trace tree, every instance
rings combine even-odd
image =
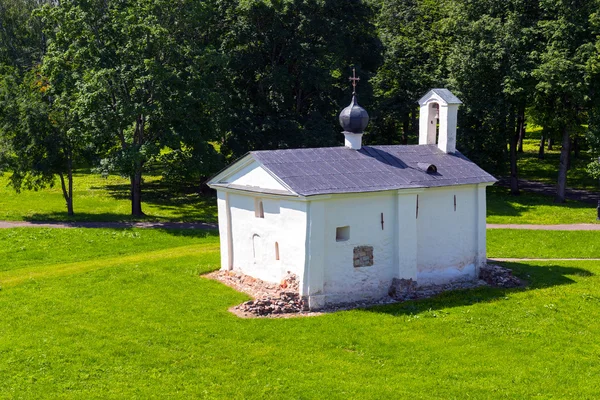
[[[52,39],[48,48],[47,62],[52,65],[71,65],[78,71],[76,108],[81,109],[82,125],[93,136],[98,151],[106,155],[104,165],[107,169],[129,177],[133,216],[142,216],[142,178],[147,165],[165,146],[178,147],[191,137],[209,139],[213,131],[210,116],[210,104],[214,90],[210,87],[215,80],[210,74],[219,58],[212,49],[214,45],[211,19],[216,17],[215,2],[155,0],[131,0],[119,1],[93,0],[86,2],[65,0],[57,7],[46,7],[43,14],[50,29],[46,32]]]
[[[541,5],[543,15],[538,25],[545,44],[539,52],[534,54],[537,64],[532,74],[537,80],[532,115],[536,121],[542,121],[541,125],[557,130],[561,134],[562,143],[555,201],[564,203],[571,146],[571,134],[582,124],[588,91],[586,83],[586,65],[593,51],[590,18],[597,5],[595,0],[578,0],[574,1],[558,0],[542,0]]]
[[[39,67],[25,73],[23,78],[14,70],[8,70],[0,79],[0,120],[3,146],[0,146],[0,165],[11,172],[10,183],[18,193],[22,189],[35,190],[54,185],[55,177],[59,176],[62,191],[66,204],[68,215],[73,215],[73,170],[74,162],[82,153],[82,138],[75,130],[75,116],[71,108],[73,102],[67,89],[58,85],[52,86]]]
[[[518,141],[525,125],[525,109],[533,91],[534,82],[532,76],[533,63],[526,55],[535,48],[536,38],[535,26],[539,17],[539,10],[533,3],[520,0],[501,2],[489,1],[473,2],[455,0],[451,19],[456,35],[448,61],[450,70],[449,83],[462,97],[465,104],[458,122],[460,129],[459,144],[468,156],[481,165],[493,171],[502,171],[508,154],[511,194],[519,194],[517,161]]]
[[[18,71],[22,71],[32,68],[40,62],[46,47],[46,41],[42,31],[42,26],[38,18],[31,18],[32,12],[38,7],[44,3],[51,3],[51,0],[3,0],[0,4],[0,64],[15,67]]]
[[[229,30],[224,36],[223,49],[228,62],[223,74],[229,102],[224,112],[228,114],[227,127],[223,134],[222,152],[229,157],[237,157],[250,150],[334,145],[340,136],[337,115],[349,100],[348,75],[353,64],[358,66],[362,81],[359,87],[359,94],[369,96],[368,77],[378,64],[380,47],[371,21],[372,9],[360,0],[274,0],[270,1],[242,1],[230,9],[227,15]]]
[[[416,101],[431,88],[439,86],[447,76],[446,59],[452,34],[446,30],[444,21],[448,14],[448,7],[440,7],[440,3],[427,0],[395,0],[382,2],[377,1],[378,10],[376,21],[378,35],[384,47],[383,63],[372,80],[377,100],[374,114],[375,118],[371,130],[375,132],[380,143],[397,143],[408,144],[410,134],[418,135],[418,125],[416,121],[419,109]]]

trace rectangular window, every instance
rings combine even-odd
[[[336,228],[336,241],[339,242],[345,241],[349,240],[350,234],[350,230],[349,226],[343,226],[345,227],[340,227]]]

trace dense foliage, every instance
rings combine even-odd
[[[192,182],[197,188],[204,178],[249,150],[334,145],[342,142],[336,116],[349,100],[348,75],[354,65],[362,79],[357,92],[373,118],[365,142],[381,144],[415,143],[418,126],[417,99],[431,87],[448,87],[465,102],[459,114],[458,149],[491,172],[510,175],[512,194],[519,194],[517,162],[529,120],[543,128],[540,159],[547,140],[561,139],[562,153],[557,180],[557,201],[563,201],[570,159],[585,145],[594,153],[600,152],[600,79],[599,0],[484,0],[475,2],[467,0],[260,0],[176,0],[6,0],[0,6],[0,168],[11,173],[13,187],[34,189],[53,184],[55,175],[60,177],[68,210],[73,213],[72,169],[84,164],[108,173],[116,173],[130,178],[132,214],[141,215],[143,175],[158,166],[173,188]]]

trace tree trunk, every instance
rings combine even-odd
[[[68,183],[66,183],[65,182],[64,174],[60,173],[59,174],[63,196],[66,202],[67,211],[69,216],[74,216],[73,205],[73,185],[72,172],[69,167],[68,176]]]
[[[567,127],[563,125],[562,130],[562,147],[561,151],[557,184],[557,191],[554,203],[564,203],[565,201],[568,168],[570,152],[570,136]]]
[[[141,188],[142,178],[142,172],[143,162],[139,160],[135,162],[133,174],[130,176],[131,194],[132,216],[139,217],[144,216],[141,203],[142,199],[142,192]],[[146,118],[143,114],[138,116],[136,123],[136,128],[134,133],[133,142],[134,145],[143,145],[145,141],[144,134]]]
[[[134,175],[130,176],[131,188],[132,215],[138,217],[145,216],[142,210],[141,201],[141,189],[142,173],[140,168]]]
[[[525,110],[524,108],[520,108],[518,116],[518,124],[519,122],[518,131],[518,147],[517,151],[520,153],[523,153],[523,142],[525,138],[526,133],[525,114]]]
[[[407,145],[408,143],[408,132],[409,130],[410,116],[408,112],[404,114],[403,119],[403,130],[402,134],[401,141],[403,145]]]
[[[547,150],[549,150],[549,151],[553,150],[553,147],[554,141],[553,137],[549,136],[548,139],[548,145]]]
[[[511,195],[518,195],[520,194],[518,182],[518,172],[517,159],[518,143],[520,136],[524,123],[524,107],[520,107],[517,115],[517,119],[516,128],[514,132],[511,136],[509,145],[510,159],[510,191]]]
[[[546,133],[546,129],[547,128],[543,127],[540,141],[538,155],[538,159],[542,160],[543,159],[545,158],[544,149],[545,151],[545,142],[547,134]]]

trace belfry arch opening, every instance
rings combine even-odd
[[[440,104],[436,102],[431,102],[428,106],[428,125],[427,140],[427,144],[439,144],[439,135],[440,131],[439,126],[439,122]]]

